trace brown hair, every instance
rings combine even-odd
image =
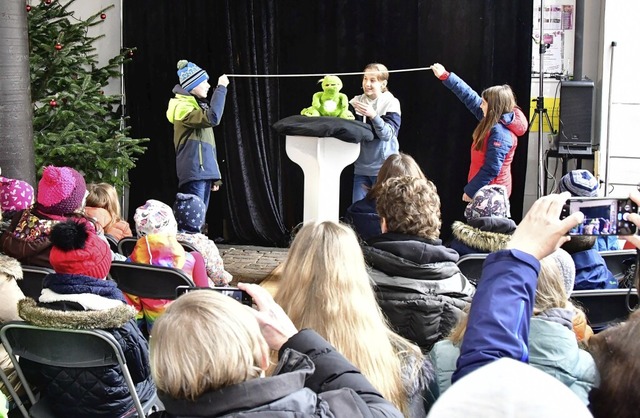
[[[473,146],[475,150],[481,150],[484,145],[484,141],[488,133],[493,126],[498,123],[504,113],[512,112],[516,106],[516,102],[514,94],[510,86],[505,84],[487,88],[482,93],[482,97],[487,103],[487,110],[486,114],[480,121],[473,132],[472,136],[473,140]]]
[[[426,178],[420,167],[410,155],[401,152],[398,154],[393,154],[386,158],[378,173],[376,181],[367,194],[367,198],[376,199],[384,182],[385,181],[390,178],[404,176],[410,176],[425,179]]]
[[[600,386],[591,390],[589,397],[591,410],[595,417],[636,417],[640,408],[640,396],[637,395],[640,390],[640,381],[638,377],[640,373],[640,310],[631,314],[627,321],[619,325],[608,329],[592,337],[589,342],[589,350],[593,357],[600,376]]]
[[[595,236],[571,236],[571,239],[563,244],[562,244],[561,248],[570,254],[573,254],[593,248],[597,237]]]
[[[440,234],[441,220],[441,205],[436,186],[428,179],[406,176],[387,179],[382,185],[376,204],[376,209],[381,219],[385,220],[388,232],[394,232],[411,235],[433,240],[438,239]]]

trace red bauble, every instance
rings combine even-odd
[[[51,107],[55,107],[59,104],[55,101],[57,100],[52,99],[49,103],[49,104]]]
[[[50,5],[52,2],[52,0],[45,0],[45,4]]]
[[[31,11],[31,6],[29,5],[26,6],[26,11],[29,12]]]
[[[100,17],[102,20],[106,19],[107,15],[104,13],[103,12],[100,16]]]
[[[131,49],[128,53],[129,58],[130,57],[133,57],[134,55],[134,53]]]
[[[62,45],[60,43],[56,43],[55,45],[55,49],[59,51],[60,50],[62,49]]]

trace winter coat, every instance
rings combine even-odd
[[[592,387],[597,386],[599,379],[594,360],[588,352],[579,348],[575,335],[567,326],[541,318],[533,317],[530,324],[529,345],[529,364],[558,379],[581,398],[584,403],[588,405],[588,394]],[[450,340],[444,340],[437,343],[430,354],[431,360],[434,367],[440,396],[451,384],[451,376],[456,368],[456,363],[461,349]]]
[[[498,122],[490,129],[481,149],[477,150],[471,144],[471,163],[468,175],[468,184],[464,187],[464,191],[469,197],[473,197],[480,188],[488,184],[500,184],[506,187],[509,195],[511,194],[512,180],[510,168],[517,145],[517,137],[522,135],[528,130],[528,122],[526,117],[520,109],[516,107],[513,111],[503,114]],[[480,121],[484,116],[481,108],[482,98],[476,92],[454,73],[449,73],[448,77],[443,80],[443,84],[452,91],[475,117]]]
[[[176,155],[176,168],[179,187],[191,181],[204,180],[221,180],[221,174],[217,159],[217,152],[213,128],[220,123],[225,105],[227,90],[226,86],[218,85],[215,89],[209,104],[199,100],[181,87],[180,85],[176,85],[173,90],[175,97],[169,101],[166,117],[174,126],[174,144]]]
[[[8,256],[0,254],[0,323],[12,321],[20,319],[18,312],[18,302],[25,297],[22,291],[18,285],[17,280],[23,280],[23,273],[20,265],[18,261]],[[14,388],[17,389],[16,385],[20,386],[18,376],[4,347],[0,343],[0,366]],[[9,393],[6,388],[4,382],[0,381],[0,389],[5,396],[9,397]]]
[[[208,278],[212,281],[214,286],[224,286],[232,280],[233,276],[225,270],[223,261],[215,242],[209,239],[206,235],[199,233],[178,233],[176,237],[178,241],[190,244],[201,254],[204,260]]]
[[[409,235],[390,233],[386,233],[367,241],[371,245],[363,248],[366,261],[373,267],[371,274],[380,306],[396,332],[415,343],[425,352],[429,351],[435,342],[446,336],[457,322],[463,309],[470,301],[474,288],[455,264],[459,255],[454,251],[443,246],[439,240],[428,240]]]
[[[96,220],[96,221],[102,228],[104,233],[113,236],[118,241],[125,237],[132,237],[133,235],[129,224],[123,220],[117,221],[110,225],[112,221],[112,217],[106,209],[94,207],[85,207],[85,214],[90,217]]]
[[[124,303],[124,298],[114,282],[76,275],[50,274],[45,279],[45,287],[38,303],[31,299],[23,299],[19,304],[19,316],[26,321],[42,327],[77,329],[102,329],[113,335],[124,353],[128,368],[142,403],[148,400],[155,394],[155,387],[151,379],[148,344],[133,321],[135,310]],[[56,416],[81,417],[117,417],[134,408],[126,383],[119,366],[112,366],[78,369],[41,365],[21,358],[20,363],[28,380],[36,385],[43,396],[47,398]]]
[[[531,255],[518,250],[501,250],[488,255],[483,265],[482,275],[471,306],[467,326],[462,344],[456,370],[451,377],[452,385],[458,380],[478,369],[496,360],[505,357],[524,362],[529,360],[528,338],[540,265],[539,261]]]
[[[515,222],[508,218],[490,217],[481,217],[469,220],[467,224],[459,221],[455,221],[452,226],[452,232],[453,238],[449,244],[449,247],[455,250],[461,256],[473,253],[490,253],[504,248],[510,239],[516,228]]]
[[[194,401],[174,399],[159,391],[159,397],[167,410],[150,415],[155,418],[202,417],[292,417],[399,417],[403,415],[380,395],[360,372],[318,334],[310,330],[302,330],[287,341],[280,350],[279,361],[275,374],[271,377],[253,379],[204,394]]]
[[[52,268],[49,259],[49,255],[51,248],[51,244],[49,237],[52,226],[66,218],[62,217],[56,217],[50,216],[39,211],[35,208],[32,209],[19,212],[15,215],[9,227],[0,238],[2,252],[16,259],[24,264]]]
[[[618,288],[618,283],[614,276],[608,269],[604,260],[597,250],[591,249],[578,252],[570,255],[574,261],[576,269],[576,278],[574,284],[574,290],[605,289],[613,289]]]
[[[376,200],[366,197],[351,204],[346,211],[345,221],[350,224],[360,237],[364,241],[381,234],[380,218],[376,210]]]
[[[401,113],[400,102],[395,98],[391,92],[385,91],[379,95],[376,99],[372,100],[364,94],[354,97],[350,102],[356,101],[371,105],[378,114],[371,120],[354,110],[355,118],[370,125],[374,134],[374,138],[370,141],[362,141],[359,155],[354,164],[354,172],[356,175],[371,176],[377,176],[380,169],[386,158],[393,154],[397,154],[399,150],[398,135],[401,123]]]

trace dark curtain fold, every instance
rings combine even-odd
[[[322,2],[229,0],[221,1],[191,0],[187,2],[138,0],[124,3],[125,45],[138,47],[134,60],[125,70],[127,102],[134,135],[152,137],[149,149],[131,173],[131,210],[151,197],[171,203],[176,192],[175,163],[172,142],[172,128],[164,116],[171,89],[176,82],[175,63],[184,57],[206,68],[214,82],[220,74],[299,74],[361,71],[368,62],[382,62],[392,69],[424,67],[438,61],[462,77],[479,92],[490,85],[509,83],[513,88],[525,113],[529,114],[532,0],[514,2],[510,0],[454,0],[446,1],[330,0]],[[224,234],[233,242],[286,245],[287,231],[302,220],[303,171],[285,156],[283,139],[270,128],[276,120],[295,114],[310,104],[312,94],[319,90],[318,77],[294,78],[231,78],[223,122],[215,130],[224,179],[223,190],[213,195],[209,211],[210,237]],[[437,186],[442,201],[443,237],[449,236],[451,222],[462,218],[464,206],[461,199],[469,165],[471,134],[477,122],[461,103],[428,71],[392,73],[388,85],[402,105],[402,125],[399,137],[401,150],[412,155]],[[512,213],[517,222],[521,216],[527,157],[527,140],[521,137],[513,164]],[[353,168],[346,168],[341,177],[341,214],[350,202]],[[361,76],[343,76],[343,92],[350,97],[360,93]]]

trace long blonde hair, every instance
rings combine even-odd
[[[85,206],[105,209],[111,215],[111,220],[107,225],[103,225],[103,229],[107,229],[116,223],[122,220],[121,217],[121,211],[118,194],[114,186],[107,183],[100,183],[96,184],[91,184],[87,185],[87,189],[88,193]]]
[[[487,88],[483,91],[481,96],[487,103],[487,111],[485,116],[480,121],[473,132],[472,136],[473,140],[473,146],[475,150],[481,150],[484,145],[485,138],[492,127],[497,124],[504,113],[508,113],[513,111],[516,105],[516,101],[515,96],[510,86],[506,85],[499,85]]]
[[[347,359],[356,365],[382,395],[404,412],[408,410],[407,394],[402,380],[403,356],[413,356],[421,368],[424,358],[418,347],[391,331],[375,297],[366,268],[362,252],[355,234],[349,227],[328,221],[317,224],[307,223],[300,229],[292,243],[282,273],[282,281],[275,298],[298,328],[312,328],[339,350]],[[417,378],[419,370],[414,370],[413,378]]]

